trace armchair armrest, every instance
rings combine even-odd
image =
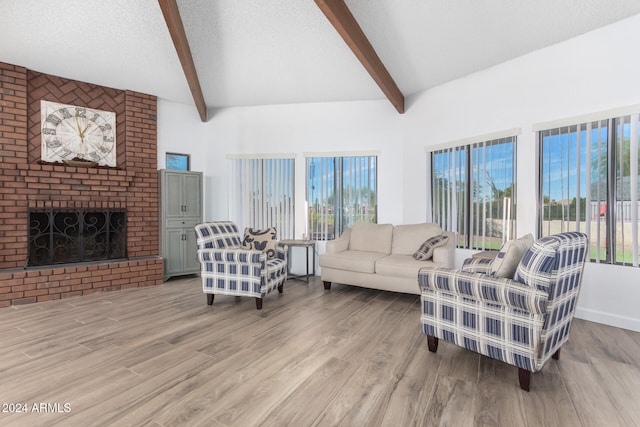
[[[523,310],[532,314],[542,314],[547,311],[548,293],[527,286],[507,278],[499,278],[478,273],[473,273],[442,267],[427,267],[420,270],[418,276],[418,280],[421,291],[443,292],[496,305],[500,305]]]
[[[346,251],[349,247],[351,229],[347,229],[339,238],[333,240],[327,241],[326,246],[326,253],[333,253]]]
[[[461,269],[463,271],[471,273],[478,273],[487,274],[487,275],[491,273],[491,267],[494,259],[486,258],[466,258],[463,262]]]
[[[245,264],[255,266],[262,266],[266,261],[267,255],[261,251],[257,250],[249,250],[241,248],[205,248],[197,251],[199,261],[202,263],[216,263],[220,262],[225,263],[230,263]]]
[[[288,247],[288,245],[284,244],[278,242],[276,245],[276,251],[275,258],[278,259],[282,260],[287,261]]]

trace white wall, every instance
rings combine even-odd
[[[409,223],[426,217],[425,158],[423,147],[512,128],[521,128],[522,132],[518,139],[518,173],[517,226],[519,236],[536,230],[535,178],[536,174],[535,148],[536,139],[531,126],[536,123],[560,119],[632,105],[640,104],[640,59],[632,48],[640,38],[640,14],[634,17],[438,87],[410,98],[403,128],[405,139],[404,221]],[[636,307],[640,296],[640,269],[636,268],[589,264],[586,269],[577,313],[578,317],[640,331],[640,310]],[[412,179],[417,171],[421,174],[419,179]]]
[[[207,168],[206,157],[206,129],[199,117],[196,107],[192,105],[188,105],[171,102],[158,98],[158,117],[157,140],[158,170],[166,168],[166,152],[190,154],[191,170],[205,172]],[[207,181],[205,177],[204,182],[204,204],[212,202],[208,200]]]
[[[205,134],[206,136],[206,128],[200,120],[197,110],[194,106],[181,104],[167,101],[162,99],[158,99],[158,127],[157,131],[158,137],[158,169],[164,169],[166,165],[166,152],[173,152],[191,154],[191,169],[195,171],[203,171],[206,167],[206,160],[203,155],[206,151]]]
[[[379,151],[378,165],[379,187],[378,192],[379,222],[398,223],[402,220],[402,163],[400,117],[387,101],[365,101],[359,102],[327,103],[228,108],[214,112],[207,125],[208,163],[219,165],[219,170],[209,171],[221,185],[215,188],[222,194],[228,192],[227,173],[225,159],[226,154],[291,153],[296,155],[295,165],[296,175],[295,189],[296,201],[305,201],[305,152]],[[207,209],[222,217],[228,213],[228,198],[217,199]],[[304,231],[304,203],[296,203],[296,236],[300,237]]]
[[[640,104],[640,58],[633,54],[634,42],[640,39],[640,15],[407,98],[407,112],[400,116],[387,101],[380,101],[239,107],[210,112],[210,120],[205,124],[200,123],[194,107],[161,102],[159,106],[159,157],[166,151],[192,152],[193,169],[205,171],[205,220],[228,219],[228,190],[226,154],[253,153],[296,153],[296,200],[305,200],[303,152],[379,150],[379,222],[396,224],[423,222],[427,217],[426,159],[425,146],[513,128],[523,129],[518,138],[518,235],[536,231],[535,174],[535,135],[532,131],[532,124],[631,105]],[[636,303],[640,298],[640,269],[634,268],[589,264],[586,269],[577,315],[582,318],[640,331],[640,315]],[[302,202],[297,206],[296,235],[304,231]],[[459,251],[455,265],[460,264],[470,251]]]
[[[306,200],[305,187],[305,159],[302,153],[313,152],[378,151],[378,217],[380,223],[398,223],[402,221],[402,139],[399,126],[401,119],[389,102],[383,101],[364,101],[360,102],[325,103],[228,108],[211,112],[207,125],[207,169],[205,178],[209,183],[207,191],[211,193],[205,212],[205,219],[228,219],[228,185],[227,154],[290,153],[295,155],[295,209],[296,213],[295,230],[296,237],[301,237],[305,230],[304,200]],[[292,254],[292,271],[297,274],[303,273],[304,256]],[[317,248],[320,253],[324,252],[324,242],[318,242]]]

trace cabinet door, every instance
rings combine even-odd
[[[182,195],[183,191],[183,175],[169,172],[165,172],[164,177],[165,177],[162,202],[164,206],[166,218],[171,218],[182,217],[184,214]]]
[[[185,207],[183,213],[184,217],[200,217],[202,210],[202,200],[201,193],[202,195],[201,182],[201,175],[183,175],[182,202]]]
[[[183,237],[183,229],[169,229],[164,233],[166,234],[164,251],[165,272],[165,276],[182,273],[183,269],[183,250],[182,248],[184,244]]]
[[[187,272],[196,272],[200,271],[200,264],[197,257],[197,245],[195,231],[192,229],[184,229],[183,232],[185,233],[184,248],[184,270]]]

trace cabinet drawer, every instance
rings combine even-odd
[[[202,222],[200,220],[191,218],[188,218],[184,219],[167,219],[166,222],[166,227],[169,228],[188,228],[186,227],[192,228],[200,222]]]

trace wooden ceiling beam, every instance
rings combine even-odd
[[[346,5],[343,0],[314,0],[317,5],[347,44],[389,100],[401,115],[405,111],[404,102],[404,96],[382,62],[361,28]]]
[[[176,0],[158,0],[160,6],[176,50],[196,106],[202,122],[207,122],[207,108],[204,99],[188,41],[180,15]]]

